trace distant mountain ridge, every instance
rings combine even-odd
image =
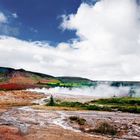
[[[0,67],[0,90],[14,90],[31,88],[40,87],[38,88],[44,87],[48,88],[50,87],[54,87],[58,86],[63,87],[72,87],[91,86],[96,86],[99,84],[109,84],[109,85],[117,87],[122,86],[140,86],[140,82],[121,81],[93,81],[89,79],[85,78],[77,77],[65,77],[67,76],[61,77],[56,77],[49,75],[36,72],[27,71],[23,69],[16,69],[5,67]]]
[[[8,90],[15,89],[24,89],[32,87],[44,87],[61,86],[71,86],[72,83],[78,83],[83,82],[87,83],[92,82],[91,80],[83,78],[77,77],[56,77],[49,75],[36,72],[27,71],[23,69],[16,69],[5,67],[0,67],[0,89],[10,89]]]

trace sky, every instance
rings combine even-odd
[[[21,0],[23,1],[15,0],[0,0],[0,66],[6,67],[19,68],[48,74],[56,76],[72,76],[83,77],[95,80],[107,80],[140,81],[140,23],[140,13],[139,0],[58,0]]]
[[[37,40],[42,41],[46,40],[48,41],[57,43],[61,41],[66,41],[74,37],[76,37],[74,31],[66,32],[65,33],[61,30],[58,28],[61,22],[61,15],[66,14],[75,13],[81,2],[81,0],[60,0],[62,1],[54,0],[21,0],[23,1],[15,0],[0,0],[0,5],[1,11],[5,12],[11,18],[13,26],[18,28],[18,34],[11,33],[10,35],[13,35],[21,39],[28,40]],[[12,19],[12,14],[14,18],[14,14],[16,19]]]

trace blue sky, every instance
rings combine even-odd
[[[80,0],[1,0],[0,3],[0,7],[1,11],[10,15],[10,13],[16,13],[18,17],[15,19],[11,19],[11,25],[18,28],[19,32],[16,36],[21,39],[28,40],[46,40],[51,42],[52,43],[67,41],[72,38],[76,38],[75,31],[63,31],[59,28],[61,21],[62,23],[61,15],[65,14],[67,15],[72,13],[76,13],[76,12],[82,1]]]
[[[140,64],[134,65],[135,63],[140,61],[140,9],[139,0],[0,0],[0,64],[5,67],[22,68],[27,70],[40,72],[56,76],[74,76],[83,77],[95,80],[127,80],[140,81]]]

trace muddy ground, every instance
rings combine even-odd
[[[0,103],[1,107],[0,112],[0,140],[59,140],[113,140],[140,140],[140,114],[135,114],[116,112],[103,112],[91,111],[65,110],[61,109],[49,108],[39,105],[40,106],[32,106],[32,103],[37,100],[41,100],[43,98],[47,98],[45,95],[41,94],[32,93],[24,91],[15,91],[11,92],[10,91],[6,92],[0,92]],[[116,128],[117,132],[115,135],[97,133],[93,131],[97,125],[102,122],[106,122],[112,125]],[[71,122],[69,119],[70,116],[76,116],[86,120],[86,124],[80,125],[75,122]],[[27,104],[25,107],[25,102]],[[14,106],[11,105],[14,104]],[[24,102],[24,107],[23,105]]]

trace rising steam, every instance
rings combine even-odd
[[[113,96],[118,97],[129,96],[131,87],[122,87],[124,86],[118,87],[113,87],[109,85],[103,84],[101,84],[96,87],[90,87],[74,88],[66,88],[62,87],[48,88],[49,89],[45,88],[40,89],[38,88],[32,89],[28,89],[28,91],[39,92],[37,93],[51,94],[55,96],[74,96],[81,97],[79,96],[83,97],[86,96],[84,97],[100,98],[106,98],[115,97]],[[139,95],[140,91],[138,88],[135,95],[137,96]]]

